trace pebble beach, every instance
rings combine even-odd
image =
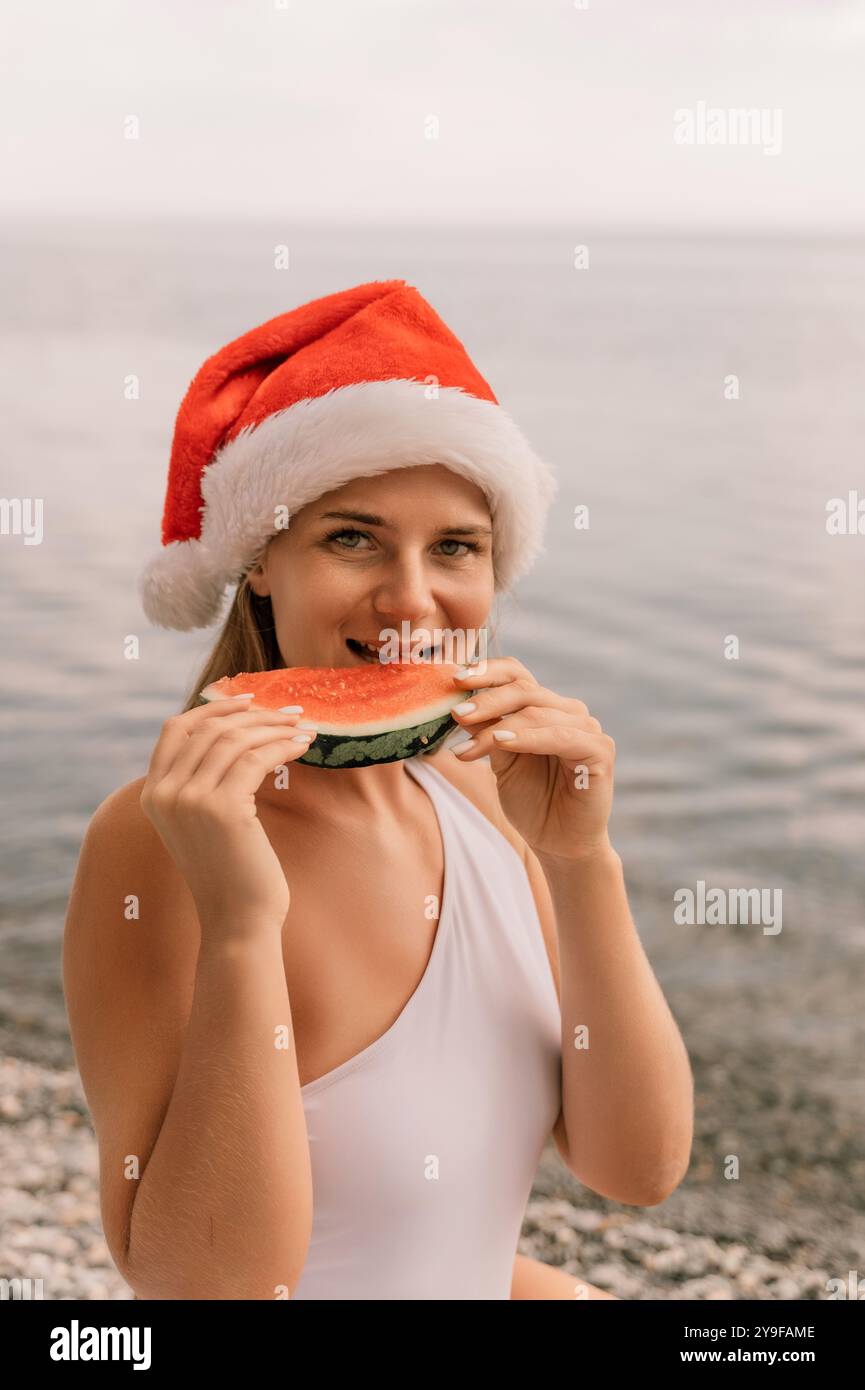
[[[825,1299],[827,1281],[837,1273],[835,1255],[816,1222],[804,1218],[782,1222],[758,1215],[732,1223],[722,1206],[707,1202],[689,1185],[657,1209],[628,1209],[595,1197],[568,1175],[551,1144],[544,1155],[527,1212],[520,1252],[558,1266],[624,1299]],[[6,1056],[0,1065],[0,1268],[5,1276],[42,1280],[42,1297],[54,1300],[124,1300],[134,1295],[113,1265],[100,1225],[97,1149],[76,1070],[55,1070]]]

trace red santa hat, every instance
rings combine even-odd
[[[464,347],[414,287],[401,280],[371,282],[312,301],[272,319],[229,343],[206,361],[191,382],[176,419],[162,527],[162,547],[141,573],[140,591],[145,614],[156,625],[183,631],[210,626],[218,618],[227,585],[239,581],[267,542],[301,507],[356,478],[416,465],[440,463],[474,482],[486,495],[492,516],[494,572],[497,590],[507,591],[541,553],[544,518],[558,486],[550,467],[538,457],[471,361]]]

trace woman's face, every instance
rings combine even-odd
[[[289,526],[272,539],[261,563],[250,572],[249,583],[255,594],[271,596],[278,646],[286,665],[316,667],[361,664],[365,659],[348,645],[348,639],[382,645],[394,629],[400,638],[419,629],[436,643],[435,629],[466,633],[466,657],[478,649],[477,634],[486,624],[494,595],[491,516],[483,491],[443,465],[425,465],[390,471],[372,478],[359,478],[317,499],[290,518]]]

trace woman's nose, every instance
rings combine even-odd
[[[392,563],[384,576],[378,575],[374,598],[374,609],[380,616],[400,620],[417,621],[435,610],[430,579],[426,573],[422,561],[410,559]]]

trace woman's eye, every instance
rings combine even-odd
[[[350,542],[361,539],[372,540],[368,534],[352,528],[347,528],[330,533],[326,538],[327,542],[337,541],[342,548],[357,550],[364,548]],[[471,542],[462,542],[452,538],[441,541],[440,545],[462,547],[462,555],[452,551],[444,552],[446,558],[463,558],[468,553],[478,550],[478,546]]]
[[[345,530],[332,533],[327,537],[328,541],[337,540],[346,548],[351,549],[358,549],[357,545],[345,545],[343,540],[347,537],[353,539],[362,538],[367,534],[350,528]]]

